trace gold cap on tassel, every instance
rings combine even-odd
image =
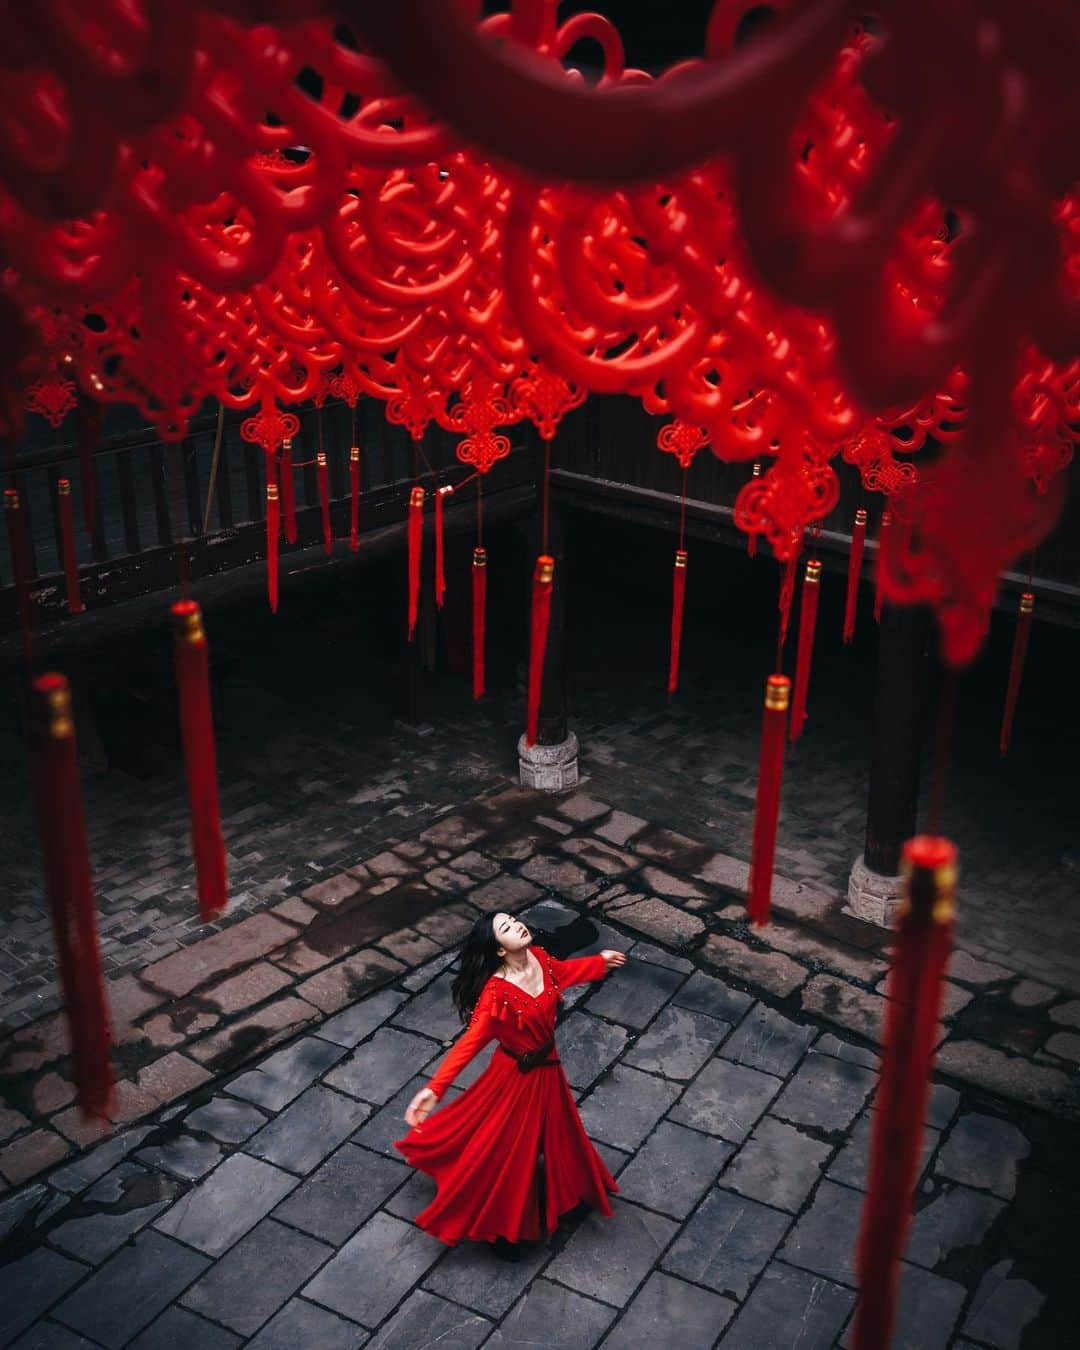
[[[676,568],[684,569],[687,567],[688,557],[687,551],[683,549],[677,549],[675,555],[675,559],[674,564]]]
[[[867,522],[867,512],[865,508],[858,508],[855,513],[855,521],[856,525],[866,526]]]
[[[62,478],[57,481],[57,491],[59,496],[70,496],[71,492],[71,485],[69,479]]]
[[[425,493],[422,487],[417,486],[412,488],[410,496],[410,507],[422,507],[425,499]]]
[[[70,690],[67,679],[59,673],[47,673],[34,680],[33,688],[40,696],[41,718],[41,730],[51,739],[67,739],[74,735],[74,726]]]
[[[20,497],[18,491],[12,487],[4,490],[4,499],[5,509],[9,511],[15,511],[20,509],[21,505]]]
[[[359,463],[360,459],[360,448],[355,445],[350,448],[350,463]]]
[[[485,547],[479,546],[474,548],[473,553],[473,567],[486,567],[487,561],[487,551]]]
[[[321,450],[316,452],[316,458],[317,466],[321,468],[327,466],[327,457],[326,452]]]
[[[1033,613],[1035,598],[1033,592],[1026,592],[1021,594],[1019,602],[1019,614],[1029,614]]]
[[[279,498],[279,488],[277,484],[268,482],[266,492],[267,501],[277,501]]]
[[[822,566],[820,561],[816,559],[811,559],[807,561],[804,579],[806,584],[819,584],[821,576]]]
[[[790,703],[791,687],[791,679],[783,674],[774,674],[769,676],[766,683],[765,700],[765,708],[774,711],[787,711]]]
[[[175,634],[178,640],[189,642],[205,641],[205,634],[201,609],[197,602],[190,600],[182,600],[175,603],[171,610]]]
[[[904,881],[904,893],[901,912],[904,916],[910,913],[939,924],[951,922],[954,916],[958,852],[951,840],[940,836],[920,835],[908,840],[902,847],[901,870]]]
[[[555,562],[554,558],[548,555],[539,555],[537,562],[537,580],[544,584],[551,584],[553,581]]]

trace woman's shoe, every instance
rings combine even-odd
[[[499,1237],[495,1241],[487,1243],[495,1255],[500,1259],[512,1262],[519,1262],[521,1255],[519,1244],[510,1241],[503,1237]]]

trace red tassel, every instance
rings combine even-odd
[[[92,537],[95,529],[97,508],[97,473],[94,455],[101,438],[104,413],[102,405],[95,400],[79,391],[78,441],[81,494],[84,524],[87,534]]]
[[[359,508],[360,486],[360,451],[358,446],[352,446],[350,450],[350,530],[349,543],[350,551],[355,552],[359,550]]]
[[[527,707],[526,744],[531,746],[536,740],[547,637],[549,624],[554,570],[554,559],[548,555],[539,555],[534,573],[531,618],[531,633]]]
[[[5,514],[7,525],[10,557],[16,596],[16,605],[24,659],[28,667],[32,665],[33,658],[30,596],[29,591],[25,521],[20,496],[15,488],[7,488],[4,493]]]
[[[70,693],[65,677],[48,673],[32,682],[31,726],[34,745],[33,781],[51,916],[69,1032],[74,1082],[83,1116],[106,1119],[112,1110],[113,1076],[110,1054],[109,1019],[99,952],[93,888]]]
[[[70,481],[64,477],[57,482],[58,503],[61,531],[61,537],[67,600],[70,614],[77,615],[83,612],[85,608],[81,599],[78,569],[78,562]]]
[[[325,451],[318,451],[316,457],[318,488],[320,501],[324,550],[328,556],[332,551],[332,530],[330,513],[327,457]]]
[[[882,1067],[872,1129],[869,1182],[857,1251],[857,1266],[860,1295],[855,1322],[855,1350],[881,1350],[888,1346],[895,1314],[898,1266],[905,1247],[914,1185],[917,1178],[929,1084],[942,1001],[944,973],[951,949],[957,849],[948,839],[921,835],[905,843],[902,862],[905,891],[888,988],[888,1005]]]
[[[1025,662],[1034,608],[1034,593],[1026,592],[1020,596],[1019,610],[1014,640],[1006,698],[1000,732],[999,747],[1002,756],[1006,755],[1010,747],[1013,724]]]
[[[486,606],[487,555],[485,547],[475,547],[473,553],[472,583],[473,594],[472,638],[473,642],[473,696],[476,701],[485,695],[485,640]]]
[[[796,670],[789,733],[791,741],[795,742],[801,737],[807,717],[807,701],[820,592],[821,562],[810,558],[806,565],[801,601]]]
[[[858,589],[861,576],[867,521],[866,509],[860,508],[856,510],[850,550],[843,632],[843,644],[848,644],[853,640],[855,629],[857,613]]]
[[[281,457],[280,488],[281,515],[283,521],[284,535],[288,543],[295,543],[297,539],[297,526],[295,500],[295,490],[292,461],[292,438],[285,438],[282,445]]]
[[[875,621],[880,622],[883,599],[881,583],[882,579],[882,553],[887,533],[891,525],[892,521],[890,512],[886,511],[882,514],[879,530],[878,540],[874,613]]]
[[[411,492],[410,499],[408,525],[408,583],[409,587],[408,610],[408,640],[412,640],[416,624],[419,598],[423,523],[424,488],[414,487]]]
[[[785,743],[786,724],[791,692],[791,680],[781,674],[768,676],[766,686],[748,894],[748,910],[751,921],[759,926],[765,925],[769,918],[772,881]]]
[[[173,605],[174,647],[181,727],[190,803],[193,848],[197,879],[201,917],[205,923],[225,909],[228,900],[225,854],[219,813],[216,757],[210,695],[208,648],[199,605],[192,600],[182,600]]]
[[[276,614],[278,606],[278,584],[279,568],[278,561],[280,518],[279,490],[277,484],[268,482],[266,492],[267,580],[269,606],[272,612]]]
[[[757,548],[757,532],[749,532],[747,540],[747,553],[748,557],[752,558],[756,556]],[[760,477],[762,467],[760,462],[754,462],[752,469],[752,478],[756,479]]]
[[[454,489],[449,484],[436,489],[435,498],[435,592],[437,608],[443,609],[446,586],[445,582],[443,509],[444,497],[450,495]]]
[[[688,556],[686,550],[678,549],[675,554],[673,577],[673,593],[669,668],[667,690],[669,695],[676,691],[678,683]]]

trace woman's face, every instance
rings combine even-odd
[[[500,952],[513,953],[527,948],[532,943],[532,936],[528,929],[521,921],[506,913],[496,913],[493,918],[493,932]]]

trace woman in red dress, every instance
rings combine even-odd
[[[501,1255],[513,1257],[519,1240],[537,1240],[554,1230],[561,1215],[586,1202],[609,1218],[612,1212],[607,1196],[618,1187],[587,1137],[554,1046],[554,1025],[562,988],[600,978],[627,960],[618,950],[562,961],[536,946],[526,925],[506,913],[481,916],[463,947],[460,970],[452,986],[454,1001],[468,1029],[444,1058],[426,1087],[416,1094],[404,1115],[411,1132],[395,1144],[410,1164],[436,1179],[437,1196],[417,1217],[417,1225],[450,1246],[464,1238],[491,1243]],[[472,1086],[430,1119],[431,1113],[459,1072],[494,1039],[499,1046],[488,1067]],[[541,1154],[544,1160],[543,1195],[537,1183]]]

